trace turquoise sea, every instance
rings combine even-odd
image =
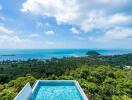
[[[132,50],[107,50],[103,49],[105,50],[101,49],[0,49],[0,61],[7,60],[20,60],[35,59],[49,59],[53,57],[61,58],[64,57],[68,57],[75,56],[73,57],[85,56],[86,52],[93,50],[98,52],[103,55],[116,55],[123,54],[132,53]]]

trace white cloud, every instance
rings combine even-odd
[[[3,26],[0,26],[0,34],[6,33],[4,34],[9,34],[13,33],[13,31],[8,29]]]
[[[0,17],[0,21],[5,21],[5,17],[1,16]]]
[[[55,45],[53,41],[46,41],[46,44],[49,45]]]
[[[82,41],[80,40],[84,40],[84,38],[80,36],[74,36],[74,38],[77,38],[75,39]]]
[[[55,33],[55,32],[51,30],[44,33],[47,35],[54,35]]]
[[[132,38],[132,29],[126,28],[117,28],[106,32],[104,36],[104,38],[112,40],[110,39],[123,39]]]
[[[124,28],[118,27],[119,28],[115,28],[108,31],[101,36],[97,37],[90,37],[89,40],[100,42],[111,41],[116,40],[120,41],[118,40],[124,40],[124,41],[132,38],[132,29],[128,28]]]
[[[39,28],[43,27],[43,23],[41,22],[37,22],[36,25],[37,28]]]
[[[40,22],[36,22],[36,28],[41,29],[39,28],[44,29],[51,26],[50,25],[48,22],[44,23]]]
[[[132,16],[128,16],[118,13],[116,15],[115,13],[112,17],[111,15],[110,18],[108,20],[109,23],[112,24],[117,24],[118,25],[126,23],[131,23],[128,21],[132,20]]]
[[[32,38],[36,37],[40,37],[40,34],[34,33],[32,34],[31,34],[28,36]]]
[[[42,15],[51,16],[55,17],[58,22],[66,22],[71,21],[76,18],[76,14],[75,13],[77,9],[76,5],[75,4],[75,0],[71,0],[70,2],[66,0],[55,0],[57,1],[49,0],[27,0],[23,5],[22,9],[20,10],[23,12],[29,12],[33,13],[37,15]],[[72,11],[71,9],[72,7]]]
[[[39,40],[39,38],[36,40],[37,39],[33,40],[35,39],[33,38],[40,37],[40,34],[35,33],[28,35],[23,35],[21,36],[15,32],[4,27],[5,26],[0,26],[0,49],[10,49],[8,48],[13,49],[22,49],[27,48],[25,49],[44,48],[51,48],[53,47],[57,48],[57,47],[54,42],[50,41],[46,40],[48,39],[43,40]],[[49,35],[53,35],[55,33],[52,31],[47,31],[48,36]],[[58,42],[57,44],[59,44]],[[14,34],[11,34],[12,33]],[[51,46],[52,44],[52,47]]]
[[[6,49],[7,48],[16,48],[14,49],[18,48],[16,49],[21,48],[37,48],[39,45],[39,43],[35,41],[31,40],[27,38],[20,38],[19,36],[15,35],[10,36],[8,35],[1,35],[0,38],[0,48],[4,49],[2,48]]]
[[[70,30],[72,33],[77,35],[81,33],[74,27],[73,26]]]
[[[127,25],[131,23],[130,20],[132,20],[132,16],[127,16],[123,14],[118,13],[111,15],[106,15],[105,13],[97,11],[92,11],[94,12],[89,13],[86,20],[83,21],[81,25],[81,29],[85,31],[85,32],[90,31],[94,29],[98,29],[105,30],[111,28],[117,27],[119,26],[123,26]]]
[[[46,26],[50,26],[50,25],[47,21],[45,24]]]
[[[3,8],[0,4],[0,10],[4,9]]]
[[[130,0],[69,0],[71,1],[67,0],[28,0],[24,3],[23,3],[21,11],[24,12],[28,12],[36,15],[47,16],[56,18],[56,19],[59,24],[62,23],[66,23],[78,26],[80,26],[82,30],[83,30],[87,32],[92,30],[95,29],[111,28],[113,26],[120,25],[120,26],[128,23],[132,18],[131,16],[123,15],[125,14],[115,12],[115,10],[119,10],[122,8],[127,6],[127,5],[132,3]]]
[[[10,48],[36,48],[40,46],[40,42],[36,41],[34,41],[31,39],[27,37],[23,37],[23,38],[17,35],[14,31],[10,30],[3,26],[0,26],[0,49],[3,48],[1,49],[5,48],[3,49]],[[37,36],[37,34],[31,34],[33,35],[29,35],[33,37]]]

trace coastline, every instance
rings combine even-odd
[[[0,49],[0,61],[8,61],[6,60],[15,61],[25,61],[31,59],[44,60],[49,59],[56,58],[60,59],[58,58],[71,57],[84,57],[86,56],[86,52],[90,51],[92,51],[90,50],[95,51],[99,53],[104,56],[109,56],[120,55],[132,53],[132,49],[113,49],[109,50],[105,49]]]
[[[34,60],[38,61],[36,60],[40,61],[44,61],[48,60],[57,59],[72,58],[91,58],[89,59],[94,58],[95,60],[96,56],[94,57],[95,56],[91,57],[88,55],[87,56],[84,52],[84,55],[76,56],[67,56],[69,55],[64,56],[60,56],[56,57],[58,56],[49,57],[45,58],[45,57],[40,58],[42,57],[39,58],[39,57],[34,58],[36,57],[32,58],[31,56],[31,58],[27,56],[27,58],[18,57],[17,55],[0,55],[0,62],[7,61],[16,62],[27,61]],[[122,54],[110,54],[112,55],[108,54],[102,54],[98,56],[98,58],[111,57],[123,56],[127,55],[131,55],[132,53],[126,53]]]

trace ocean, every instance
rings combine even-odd
[[[86,56],[86,54],[85,56],[86,52],[90,51],[93,50],[91,51],[96,51],[101,54],[104,55],[116,55],[123,54],[132,53],[132,50],[107,50],[103,49],[105,50],[101,49],[0,49],[0,61],[7,60],[21,60],[36,59],[49,59],[53,57],[59,58],[66,57],[73,57],[71,56],[75,57]]]

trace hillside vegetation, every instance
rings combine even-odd
[[[28,81],[32,84],[38,79],[45,79],[54,80],[59,79],[72,80],[76,80],[78,81],[88,97],[92,100],[132,100],[132,68],[131,70],[132,62],[132,54],[124,54],[126,55],[110,56],[104,56],[90,57],[92,56],[84,57],[80,57],[76,58],[72,57],[66,58],[62,58],[60,59],[54,58],[47,60],[41,61],[43,60],[38,60],[18,61],[4,61],[0,63],[0,100],[12,100]],[[130,66],[129,68],[125,66]]]

